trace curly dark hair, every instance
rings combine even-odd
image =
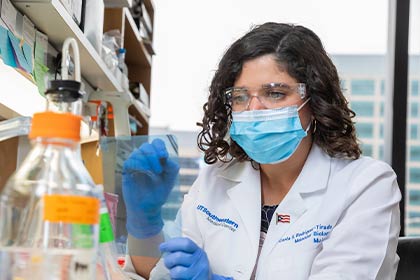
[[[314,32],[302,26],[269,22],[253,28],[241,38],[234,42],[222,57],[209,88],[210,93],[207,102],[203,105],[204,115],[202,123],[197,124],[203,128],[197,138],[198,147],[205,153],[204,159],[206,163],[211,164],[215,163],[219,160],[225,162],[235,158],[241,161],[251,160],[239,145],[232,140],[226,139],[231,121],[231,107],[226,104],[224,94],[225,89],[232,86],[241,72],[243,64],[252,59],[269,54],[273,54],[281,69],[285,69],[289,75],[298,81],[306,84],[306,90],[310,99],[309,104],[313,114],[314,122],[313,141],[332,157],[341,157],[353,159],[359,158],[361,151],[356,137],[354,124],[351,119],[356,115],[348,106],[348,102],[342,92],[338,75],[336,68],[324,49],[321,40]]]

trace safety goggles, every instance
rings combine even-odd
[[[297,93],[301,99],[304,99],[306,95],[306,85],[303,83],[298,83],[293,85],[289,85],[284,83],[267,83],[269,84],[264,84],[259,88],[253,89],[245,87],[231,87],[225,90],[225,97],[226,101],[231,107],[233,111],[241,112],[249,109],[250,103],[253,97],[257,98],[260,103],[264,105],[268,109],[273,109],[282,106],[287,97]],[[250,92],[254,92],[253,94]]]

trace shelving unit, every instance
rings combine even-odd
[[[23,14],[27,15],[39,30],[47,35],[50,43],[57,49],[61,49],[63,41],[70,36],[76,39],[79,47],[82,76],[89,84],[92,87],[108,93],[113,91],[116,92],[116,96],[129,95],[128,98],[135,100],[129,92],[124,92],[119,82],[105,64],[102,60],[100,56],[90,43],[59,0],[40,0],[35,2],[26,0],[14,0],[13,3]],[[121,14],[115,13],[114,18],[106,18],[104,25],[106,27],[110,21],[111,23],[110,27],[117,22],[119,27],[130,26],[121,30],[126,30],[125,39],[127,51],[126,62],[129,68],[133,65],[142,69],[131,69],[130,80],[142,82],[145,87],[150,93],[151,57],[147,52],[145,47],[139,35],[136,31],[136,26],[128,8],[117,8]],[[143,125],[143,134],[148,133],[148,118],[137,104],[133,104],[130,108],[130,114],[134,115]],[[121,1],[109,0],[106,5],[122,5],[127,6],[131,5],[131,0]]]
[[[89,96],[103,100],[105,94],[117,104],[129,100],[131,105],[125,107],[129,114],[135,117],[140,124],[138,134],[148,134],[149,126],[149,116],[145,114],[143,105],[130,92],[124,91],[119,81],[108,68],[96,50],[59,0],[12,0],[13,5],[23,14],[24,14],[35,24],[36,28],[47,35],[49,43],[57,50],[61,50],[63,42],[69,37],[75,38],[79,47],[82,78],[87,85]],[[132,0],[117,1],[113,0],[105,0],[107,6],[122,3],[123,7],[115,8],[120,11],[115,13],[113,18],[109,16],[108,7],[105,12],[104,32],[111,29],[116,28],[122,31],[124,47],[127,49],[126,62],[129,72],[129,80],[135,82],[142,83],[146,90],[150,95],[152,58],[140,37],[139,32],[128,8],[131,4]],[[46,109],[46,99],[39,94],[36,85],[13,68],[6,66],[0,58],[0,84],[2,88],[2,94],[0,94],[0,120],[12,118],[18,116],[30,116],[34,113]],[[102,183],[103,179],[101,157],[96,157],[98,134],[90,135],[87,123],[82,123],[82,156],[89,171],[93,176],[96,183]],[[154,8],[151,0],[146,0],[145,5],[153,23]],[[5,145],[8,151],[15,143]],[[110,123],[116,123],[114,118]]]
[[[119,7],[131,7],[132,5],[132,0],[104,0],[105,7],[114,7],[112,8]]]
[[[104,32],[116,29],[120,31],[121,35],[121,44],[126,50],[126,62],[128,69],[128,77],[131,82],[135,82],[142,83],[145,89],[150,95],[151,85],[151,71],[152,57],[148,52],[138,30],[138,29],[130,12],[127,8],[105,8]],[[142,109],[142,105],[138,100],[134,99],[134,103],[129,109],[130,114],[135,116],[142,124],[139,134],[148,134],[148,116],[145,115]],[[154,7],[150,1],[145,1],[148,2],[148,7]]]
[[[107,67],[91,44],[66,10],[59,0],[46,0],[38,2],[27,2],[18,0],[13,3],[20,11],[28,16],[38,29],[42,32],[48,35],[48,39],[56,49],[61,49],[62,44],[66,38],[71,37],[75,38],[78,42],[80,53],[81,68],[83,77],[89,82],[92,87],[108,91],[122,91],[121,86]]]
[[[31,116],[33,113],[45,110],[46,104],[45,98],[40,95],[35,85],[23,76],[17,71],[10,67],[4,64],[2,59],[0,59],[0,83],[2,92],[0,95],[0,119],[8,119],[19,116]],[[15,86],[19,83],[19,87]]]
[[[136,25],[128,9],[126,8],[106,8],[105,13],[104,32],[115,29],[120,30],[122,37],[122,47],[126,48],[126,63],[129,69],[129,81],[138,81],[143,83],[147,92],[150,92],[150,83],[151,57],[147,51],[137,29]]]

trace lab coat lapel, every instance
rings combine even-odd
[[[254,169],[250,163],[246,162],[247,163],[238,163],[230,168],[226,169],[226,172],[221,175],[226,179],[238,182],[235,185],[227,190],[227,194],[231,200],[239,215],[249,238],[250,243],[256,255],[258,251],[260,227],[261,215],[261,207],[260,177],[259,170]]]
[[[270,224],[261,254],[264,255],[270,252],[276,245],[279,241],[285,234],[301,216],[305,213],[307,209],[304,202],[299,192],[289,192],[282,202],[280,203],[272,217]]]
[[[322,151],[321,148],[314,144],[310,152],[302,170],[289,192],[277,208],[270,223],[265,242],[262,250],[261,255],[267,254],[271,252],[279,241],[314,203],[317,192],[318,193],[327,187],[330,174],[331,164],[331,157]],[[278,218],[278,215],[286,215],[286,219],[282,219]],[[287,215],[291,216],[288,223]]]

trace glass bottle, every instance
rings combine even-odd
[[[47,101],[47,106],[46,110],[49,111],[65,113],[66,112],[78,115],[82,115],[82,99],[83,95],[81,89],[81,83],[77,81],[73,80],[53,80],[49,82],[48,88],[45,93]]]
[[[19,169],[11,176],[0,196],[0,279],[90,279],[95,279],[98,244],[99,216],[100,202],[95,191],[95,184],[81,161],[79,154],[79,149],[81,117],[68,113],[49,112],[36,113],[32,120],[31,132],[29,134],[33,147]]]
[[[103,186],[99,185],[97,186],[100,200],[100,218],[99,249],[98,261],[99,265],[98,279],[115,280],[124,280],[129,279],[122,270],[118,264],[118,260],[116,247],[115,240],[110,217],[103,191]]]

